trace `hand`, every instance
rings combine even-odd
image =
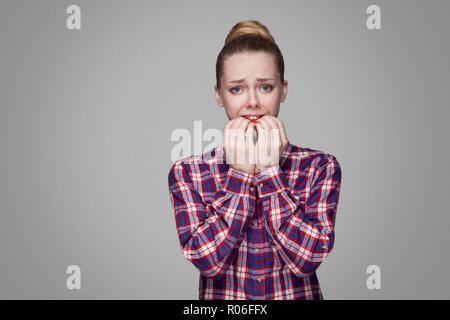
[[[224,127],[222,136],[223,140],[222,146],[226,156],[226,161],[229,165],[231,167],[240,171],[253,175],[255,172],[255,158],[254,160],[255,147],[253,143],[253,133],[255,130],[255,124],[250,122],[249,120],[243,117],[238,117],[228,122]]]
[[[257,120],[255,124],[258,135],[258,140],[256,144],[256,157],[255,174],[263,170],[268,167],[278,164],[281,158],[283,152],[288,143],[285,128],[283,122],[276,117],[265,115]]]

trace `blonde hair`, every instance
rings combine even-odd
[[[258,35],[274,43],[275,41],[266,26],[262,25],[259,21],[253,20],[244,20],[246,21],[241,21],[234,25],[230,31],[225,41],[225,45],[231,41],[241,36],[246,35]]]
[[[220,83],[223,72],[223,65],[226,58],[236,53],[246,51],[262,51],[273,55],[278,70],[280,74],[281,83],[284,83],[284,60],[280,50],[273,37],[266,26],[255,20],[245,20],[235,24],[226,37],[225,43],[218,56],[216,64],[216,84],[219,89],[220,87]]]

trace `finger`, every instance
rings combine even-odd
[[[268,138],[267,133],[271,131],[266,129],[259,123],[257,123],[256,126],[258,133],[258,140],[256,146],[256,152],[257,162],[261,164],[265,164],[270,161],[270,135],[268,140]]]
[[[257,142],[258,138],[258,134],[257,132],[255,123],[251,122],[253,123],[250,123],[247,129],[248,132],[250,130],[252,134],[252,141],[251,141],[254,146]]]
[[[229,128],[231,139],[229,142],[231,148],[231,142],[232,144],[233,142],[232,147],[235,151],[237,147],[237,137],[239,134],[238,129],[242,121],[247,120],[241,116],[230,121],[230,126]]]
[[[231,122],[230,129],[237,129],[242,121],[247,120],[246,118],[242,117],[238,117],[230,121]]]
[[[232,124],[232,121],[228,121],[224,126],[223,128],[222,135],[222,144],[224,151],[225,151],[227,147],[227,143],[229,139],[230,128]]]
[[[270,134],[270,139],[271,143],[270,145],[273,153],[274,158],[275,160],[280,151],[282,140],[280,136],[281,134],[279,124],[280,121],[275,117],[274,116],[266,115],[265,118],[270,124],[272,128]]]
[[[225,147],[227,159],[228,163],[235,164],[236,162],[236,157],[237,137],[238,133],[236,129],[227,129],[225,132]]]
[[[226,147],[226,143],[228,136],[227,138],[228,133],[228,129],[224,128],[222,135],[222,146],[225,152]]]
[[[249,124],[251,123],[250,120],[249,120],[245,118],[242,118],[244,119],[240,122],[239,123],[238,128],[242,128],[245,132],[247,129]]]
[[[259,139],[260,134],[262,137],[262,132],[263,128],[261,124],[259,123],[254,123],[254,127],[256,131],[258,136],[258,141]]]
[[[271,156],[271,165],[275,165],[280,162],[279,161],[280,157],[281,146],[280,129],[276,128],[278,129],[273,129],[272,128],[270,137],[271,139],[271,150],[270,148]]]
[[[249,137],[251,137],[254,129],[254,125],[253,123],[249,123],[245,131],[246,139]]]
[[[236,130],[236,150],[235,148],[237,155],[237,164],[245,164],[246,159],[246,144],[245,133],[244,129],[240,128],[234,130]]]
[[[258,135],[257,148],[263,149],[267,149],[270,148],[270,136],[269,137],[268,133],[270,134],[270,130],[265,129],[261,123],[256,123],[255,126],[257,130]]]
[[[259,118],[257,123],[260,123],[264,129],[269,130],[273,127],[272,126],[271,122],[269,122],[268,118],[266,115],[264,116],[260,118]]]
[[[277,118],[272,116],[266,116],[266,120],[270,123],[271,127],[272,127],[270,131],[270,136],[271,146],[273,146],[273,148],[279,148],[279,147],[281,143],[280,132],[279,123]]]
[[[272,116],[267,115],[263,117],[265,118],[264,120],[268,122],[269,123],[270,123],[272,129],[276,129],[279,128],[279,125],[277,121],[278,120],[277,118]]]
[[[232,124],[233,124],[232,121],[228,121],[224,126],[223,128],[223,132],[225,132],[225,131],[230,129]]]
[[[262,126],[262,131],[263,139],[261,143],[261,147],[265,149],[265,152],[271,149],[271,135],[272,125],[270,121],[269,123],[268,117],[270,117],[266,115],[259,119],[259,122]],[[259,137],[258,140],[259,142]]]
[[[281,140],[284,146],[288,144],[287,134],[286,136],[286,130],[284,124],[281,120],[277,119],[279,123],[280,132]]]
[[[246,135],[246,153],[249,165],[250,164],[255,164],[255,150],[254,135],[256,131],[253,123],[250,123],[245,133]]]

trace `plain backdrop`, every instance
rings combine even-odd
[[[330,153],[338,159],[342,169],[342,185],[335,226],[336,240],[334,249],[317,271],[325,299],[450,299],[449,221],[450,189],[449,103],[450,57],[448,1],[133,1],[16,1],[8,0],[0,2],[0,299],[198,299],[198,272],[182,255],[167,183],[172,148],[178,143],[170,140],[173,131],[183,127],[193,134],[194,121],[202,121],[203,130],[222,127],[229,120],[214,99],[215,60],[231,27],[240,20],[256,19],[268,27],[284,55],[289,92],[278,117],[285,123],[289,140],[296,145]],[[81,30],[66,29],[66,8],[73,3],[81,7]],[[366,8],[373,3],[381,7],[381,30],[368,30]],[[66,289],[67,266],[78,265],[81,269],[81,290]],[[381,290],[369,290],[366,285],[368,266],[379,265],[381,272]]]

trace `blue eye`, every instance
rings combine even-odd
[[[237,92],[232,90],[236,89],[240,89],[240,87],[235,87],[231,89],[231,92],[234,93],[239,93]]]
[[[270,92],[272,90],[272,86],[268,85],[266,85],[261,88],[267,88],[267,87],[271,89],[269,90],[262,90],[265,92]]]

